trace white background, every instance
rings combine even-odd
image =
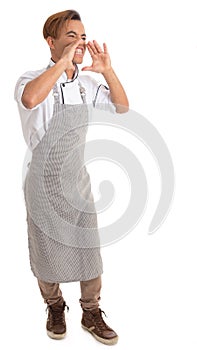
[[[159,175],[154,161],[145,148],[132,140],[132,151],[139,153],[147,178],[149,189],[149,200],[145,214],[135,229],[125,238],[117,243],[102,249],[104,265],[103,285],[101,307],[108,315],[107,323],[118,332],[120,339],[115,349],[149,350],[184,349],[197,350],[197,276],[196,201],[197,196],[196,187],[196,124],[197,38],[195,1],[157,0],[141,0],[114,2],[100,1],[38,1],[8,1],[1,5],[1,124],[1,265],[1,305],[0,309],[1,335],[1,345],[6,349],[16,348],[41,349],[74,349],[78,348],[95,349],[107,346],[98,343],[80,327],[81,312],[78,300],[80,296],[79,285],[75,283],[61,286],[70,310],[67,318],[68,333],[65,340],[57,342],[49,339],[45,332],[45,308],[34,277],[29,266],[24,200],[21,186],[22,168],[26,147],[23,137],[17,108],[13,98],[15,83],[19,76],[27,70],[39,69],[47,65],[50,56],[47,46],[42,37],[43,23],[50,14],[66,9],[73,8],[79,11],[86,28],[88,38],[108,43],[113,65],[127,92],[130,102],[131,108],[144,116],[158,129],[168,146],[174,163],[176,178],[175,196],[168,217],[158,231],[151,236],[146,234],[159,197]],[[124,186],[122,193],[124,199]]]

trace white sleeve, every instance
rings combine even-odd
[[[14,97],[16,101],[21,108],[25,110],[29,110],[23,105],[22,101],[22,97],[24,89],[27,83],[34,79],[38,76],[44,71],[42,70],[38,71],[32,71],[24,73],[18,80],[16,84],[14,93]],[[33,110],[39,107],[38,106],[38,105],[31,109]]]
[[[53,111],[52,107],[52,103],[51,99],[47,98],[40,104],[31,109],[26,108],[23,104],[21,100],[24,89],[27,83],[42,73],[43,69],[42,71],[30,72],[24,73],[18,80],[16,84],[14,93],[14,97],[17,103],[19,113],[21,121],[23,134],[25,141],[30,149],[33,149],[38,143],[43,135],[44,131],[47,129],[48,121],[51,117]]]

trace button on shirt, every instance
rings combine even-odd
[[[47,68],[36,71],[29,71],[23,74],[18,80],[15,89],[15,100],[17,101],[22,127],[24,138],[30,150],[32,151],[40,141],[46,132],[49,122],[53,115],[54,98],[52,90],[44,101],[31,109],[27,109],[22,103],[21,99],[26,84],[43,73]],[[57,87],[60,99],[60,103],[65,104],[79,104],[83,103],[80,92],[79,83],[85,89],[86,95],[86,103],[95,105],[98,103],[110,105],[110,109],[114,112],[114,107],[111,101],[109,89],[92,78],[92,77],[84,75],[78,76],[78,68],[72,80],[68,80],[65,71],[57,81]],[[55,64],[52,60],[50,60],[49,67]]]

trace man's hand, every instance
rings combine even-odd
[[[104,74],[111,69],[111,62],[109,54],[107,48],[107,46],[104,42],[103,47],[103,51],[101,48],[98,43],[94,40],[92,41],[94,42],[89,42],[87,43],[87,47],[92,59],[92,64],[91,66],[87,66],[82,68],[83,71],[90,71]]]
[[[81,39],[77,39],[79,40],[75,40],[65,47],[62,53],[61,58],[65,62],[66,66],[66,69],[71,70],[75,70],[75,66],[73,64],[73,60],[75,53],[76,48],[81,44],[83,43],[84,46],[84,41]]]
[[[108,85],[110,92],[110,97],[113,104],[115,105],[117,113],[124,113],[128,111],[129,105],[128,99],[125,92],[123,87],[120,82],[111,65],[110,57],[105,42],[103,45],[103,51],[95,40],[92,42],[88,42],[87,47],[90,54],[92,58],[92,65],[83,68],[82,71],[90,71],[102,74],[104,78]]]

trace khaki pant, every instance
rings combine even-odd
[[[85,281],[81,281],[80,283],[81,293],[81,297],[79,300],[82,308],[85,309],[93,309],[98,307],[99,305],[101,286],[101,276],[91,280]],[[59,283],[50,283],[39,280],[38,279],[38,283],[41,293],[41,294],[45,302],[49,305],[51,305],[59,301],[64,300],[62,294],[62,292],[60,288]]]

